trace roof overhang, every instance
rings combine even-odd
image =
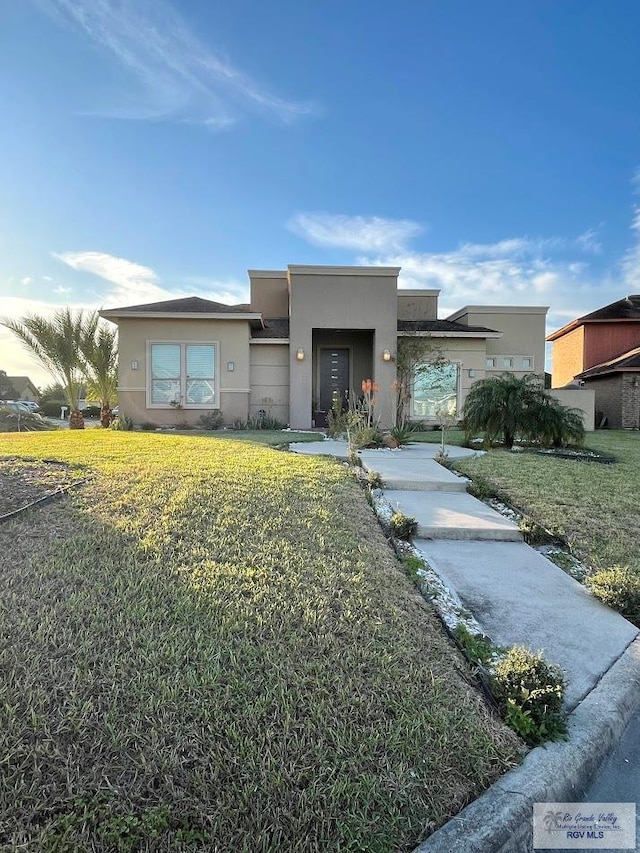
[[[220,320],[241,320],[258,322],[263,325],[261,313],[243,312],[234,313],[228,312],[177,312],[155,311],[122,311],[118,309],[106,309],[99,312],[100,316],[105,319],[114,321],[120,319],[132,318],[137,319],[168,319],[175,320],[179,319]]]
[[[502,332],[461,332],[433,331],[398,331],[398,337],[422,337],[445,338],[476,339],[500,339],[504,336]]]
[[[249,341],[250,345],[259,345],[270,344],[285,345],[289,345],[291,339],[287,338],[250,338]]]

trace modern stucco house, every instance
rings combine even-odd
[[[103,310],[101,315],[119,326],[119,408],[136,422],[149,421],[163,425],[196,420],[204,412],[219,408],[227,424],[264,411],[298,429],[321,424],[335,394],[344,399],[359,395],[363,378],[377,382],[378,411],[383,423],[392,423],[394,405],[395,359],[399,336],[425,336],[446,362],[430,381],[429,372],[413,390],[410,416],[417,420],[434,421],[439,406],[459,414],[472,383],[488,375],[508,371],[520,374],[544,372],[545,307],[467,306],[445,319],[438,319],[438,290],[398,290],[399,267],[338,267],[289,265],[285,271],[250,270],[250,304],[226,305],[196,297]]]
[[[613,428],[640,429],[640,295],[630,295],[606,306],[572,321],[550,335],[547,339],[553,343],[552,355],[553,363],[552,384],[555,389],[577,384],[593,391],[595,395],[595,407],[600,419],[605,418],[608,426]]]

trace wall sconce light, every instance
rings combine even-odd
[[[139,364],[138,365],[138,360],[131,360],[130,367],[131,365],[131,370],[134,371],[138,370]]]
[[[305,357],[305,353],[303,348],[298,348],[296,352],[296,359],[299,361],[303,361]]]
[[[392,354],[390,350],[389,349],[385,349],[384,351],[383,349],[382,357],[383,361],[388,362],[392,361]]]
[[[233,372],[235,368],[235,365],[233,361],[229,361],[228,363],[227,361],[227,371],[229,372]]]
[[[476,376],[476,370],[474,369],[469,369],[468,372],[469,377],[472,378]]]

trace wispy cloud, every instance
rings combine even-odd
[[[96,284],[92,300],[94,306],[113,307],[172,299],[187,295],[199,295],[217,301],[232,304],[245,300],[249,294],[247,284],[230,279],[224,280],[193,276],[182,278],[180,286],[168,288],[162,284],[156,272],[149,267],[127,259],[96,251],[53,253],[57,259],[79,273],[88,273],[100,279]]]
[[[233,125],[244,111],[258,109],[287,123],[315,111],[313,104],[280,97],[233,65],[228,59],[213,52],[192,31],[185,20],[168,0],[70,0],[38,0],[60,21],[72,26],[108,54],[129,73],[136,88],[124,94],[118,105],[91,109],[93,114],[122,119],[151,120],[175,120],[201,124],[211,129],[219,130]]]
[[[625,283],[631,292],[635,290],[636,293],[640,292],[640,205],[635,207],[631,227],[634,243],[632,247],[626,252],[622,262],[622,269]]]
[[[577,246],[585,252],[595,254],[600,254],[602,250],[602,244],[600,238],[601,224],[596,228],[590,228],[578,236],[575,241]]]
[[[385,219],[377,216],[351,216],[339,214],[319,213],[299,213],[286,224],[291,231],[314,245],[368,252],[402,251],[412,239],[422,232],[422,226],[414,221]]]

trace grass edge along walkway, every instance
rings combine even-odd
[[[324,459],[300,457],[249,444],[193,438],[91,431],[3,437],[0,454],[56,459],[88,466],[93,477],[82,492],[0,529],[0,665],[3,675],[0,697],[0,849],[32,844],[38,851],[207,849],[225,851],[408,851],[519,760],[520,747],[514,735],[489,713],[437,620],[401,572],[360,491],[341,466]]]

